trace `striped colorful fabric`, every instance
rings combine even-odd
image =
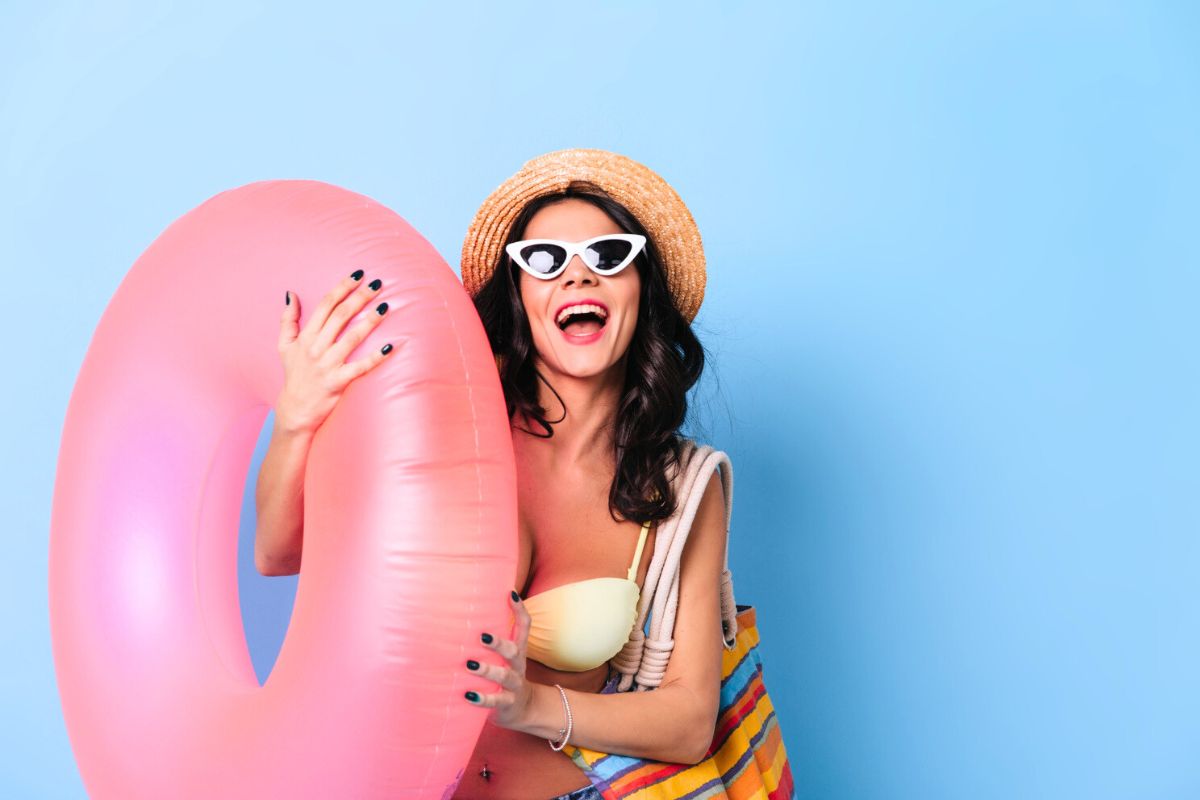
[[[754,606],[737,605],[738,630],[735,647],[723,651],[719,715],[712,743],[705,759],[696,765],[674,764],[598,752],[568,744],[563,750],[587,775],[606,800],[708,800],[713,797],[734,800],[791,800],[794,796],[794,784],[778,721],[763,681],[763,663],[757,647],[759,640]]]

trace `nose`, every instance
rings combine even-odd
[[[593,271],[585,264],[580,256],[576,254],[572,256],[561,276],[565,286],[577,283],[595,285],[597,282],[597,277]]]

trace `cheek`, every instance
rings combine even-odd
[[[636,325],[640,309],[640,281],[634,280],[627,288],[627,293],[625,301],[625,305],[629,310],[630,330]]]
[[[518,285],[518,291],[523,308],[526,315],[532,325],[536,316],[537,303],[534,291],[528,286],[528,282],[523,279]]]
[[[627,330],[625,333],[625,337],[630,341],[632,341],[638,325],[638,316],[637,309],[631,306],[631,312],[629,316]]]
[[[521,300],[531,333],[536,342],[544,337],[543,327],[545,322],[543,310],[547,304],[546,298],[541,296],[542,292],[538,291],[540,287],[527,285],[523,282],[519,287]]]

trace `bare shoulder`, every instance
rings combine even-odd
[[[714,469],[709,478],[696,512],[680,564],[681,576],[681,589],[690,584],[701,592],[708,599],[707,583],[712,578],[712,588],[718,588],[725,562],[725,554],[727,539],[727,504],[723,483],[719,469]],[[684,600],[682,596],[679,603],[682,607]]]
[[[723,482],[721,477],[720,468],[714,469],[709,479],[697,514],[698,519],[702,513],[705,517],[715,516],[719,518],[723,530],[726,513],[726,502]]]
[[[698,534],[702,536],[719,536],[724,537],[726,525],[728,507],[722,473],[729,465],[722,463],[729,456],[724,453],[720,453],[724,458],[712,471],[709,477],[694,519],[691,534]],[[698,443],[690,442],[693,446],[698,447]],[[719,527],[719,532],[715,532]]]
[[[718,464],[709,475],[706,485],[695,515],[685,548],[684,560],[681,565],[686,562],[688,552],[699,550],[707,551],[706,556],[710,561],[719,550],[723,569],[727,526],[728,506],[722,472],[726,465]],[[706,555],[692,556],[692,560],[704,560]]]

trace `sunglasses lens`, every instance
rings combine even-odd
[[[633,248],[633,244],[623,239],[603,239],[592,244],[587,249],[585,255],[591,266],[599,270],[611,270],[622,264],[629,255]]]
[[[521,249],[520,253],[526,264],[536,272],[540,274],[551,274],[565,263],[566,253],[562,247],[545,243],[529,245]]]

